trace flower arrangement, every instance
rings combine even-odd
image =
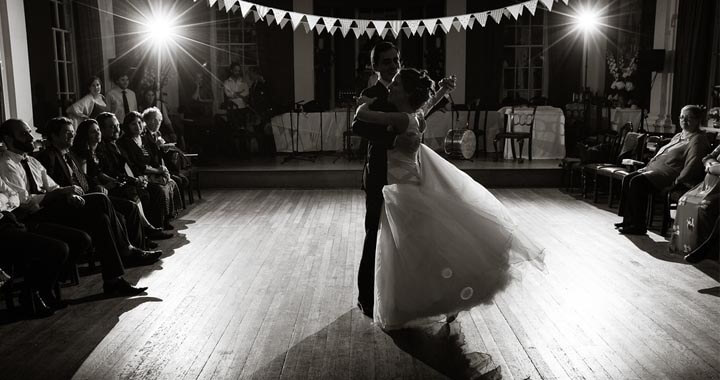
[[[614,79],[610,87],[613,93],[608,96],[609,100],[616,102],[617,106],[624,107],[629,104],[632,104],[631,93],[635,88],[633,81],[633,76],[637,70],[638,56],[638,51],[634,49],[634,53],[629,57],[620,54],[614,55],[610,53],[607,54],[607,66],[610,73]]]

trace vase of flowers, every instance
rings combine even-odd
[[[607,58],[607,66],[609,71],[613,78],[610,88],[611,92],[607,98],[614,103],[616,107],[622,108],[634,105],[633,96],[633,91],[635,90],[634,79],[634,75],[637,70],[638,56],[637,50],[633,49],[634,53],[626,56],[619,53],[615,55],[608,53]]]

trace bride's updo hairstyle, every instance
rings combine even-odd
[[[428,76],[426,71],[421,71],[411,68],[404,68],[399,73],[401,82],[405,91],[409,97],[409,102],[411,107],[418,109],[424,105],[435,92],[434,89],[434,81]]]

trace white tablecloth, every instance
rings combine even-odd
[[[273,117],[271,123],[277,152],[292,152],[293,144],[299,152],[310,151],[343,151],[343,134],[347,129],[348,114],[346,109],[317,113],[287,113]],[[321,119],[322,121],[322,150],[320,142]],[[355,115],[352,111],[350,117]],[[291,136],[291,127],[293,132]]]
[[[467,124],[472,131],[474,124],[475,111],[459,111],[454,113],[441,111],[438,111],[429,116],[426,121],[427,127],[424,136],[424,143],[434,150],[440,151],[444,151],[444,140],[447,134],[450,129],[465,129]],[[484,121],[485,113],[489,112],[487,120],[486,137],[487,141],[486,146],[488,152],[495,152],[492,141],[495,136],[498,132],[503,122],[503,116],[495,111],[481,111],[478,128],[482,129],[484,125]],[[483,150],[483,142],[480,138],[477,142],[477,148],[481,153]]]
[[[611,123],[612,129],[616,131],[622,126],[626,123],[631,122],[633,126],[633,130],[635,131],[639,130],[641,122],[641,116],[642,114],[640,109],[622,108],[615,108],[611,110]]]
[[[540,106],[536,108],[535,119],[535,124],[533,130],[533,159],[561,159],[565,157],[565,128],[564,130],[565,117],[561,109],[548,106]],[[512,158],[512,152],[510,148],[508,139],[505,146],[505,158]],[[500,115],[511,112],[511,107],[503,107],[498,111]],[[516,108],[515,111],[528,112],[532,113],[532,109],[528,108]],[[527,157],[528,142],[526,141],[523,150],[523,157]],[[516,128],[516,132],[521,130]],[[491,138],[494,138],[494,133]]]

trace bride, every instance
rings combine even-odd
[[[425,73],[408,67],[401,70],[389,86],[388,101],[397,107],[398,112],[379,112],[368,109],[374,99],[362,97],[356,116],[359,120],[387,126],[398,134],[393,149],[388,151],[388,185],[383,188],[384,204],[378,237],[375,267],[375,298],[374,321],[386,330],[402,328],[420,323],[434,317],[438,320],[444,313],[450,323],[458,312],[492,300],[494,295],[505,288],[511,278],[511,266],[526,261],[533,261],[542,267],[543,252],[521,233],[505,207],[485,188],[420,142],[425,126],[423,108],[433,93],[434,82]]]

